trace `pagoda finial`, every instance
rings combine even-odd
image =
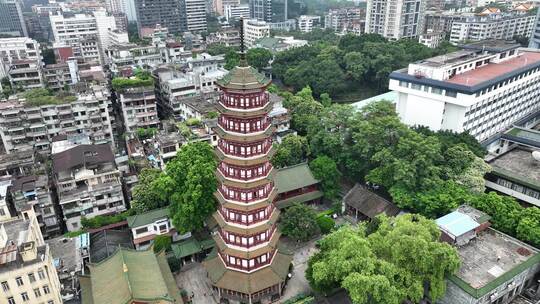
[[[247,62],[245,56],[245,50],[244,31],[244,16],[240,17],[240,62],[239,66],[247,66]]]

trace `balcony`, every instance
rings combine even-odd
[[[269,206],[262,208],[257,209],[250,212],[246,212],[232,209],[228,212],[230,210],[222,206],[217,210],[226,222],[234,223],[240,225],[251,225],[265,221],[270,219],[275,209],[274,205],[269,205]]]
[[[254,202],[263,200],[268,198],[274,188],[273,182],[272,184],[271,182],[264,185],[250,189],[242,189],[233,187],[229,187],[223,184],[222,183],[218,189],[219,193],[227,200],[248,204]]]
[[[259,246],[259,245],[267,243],[271,240],[275,233],[278,227],[275,224],[270,231],[247,236],[239,236],[231,234],[230,233],[228,238],[227,235],[223,230],[219,230],[219,235],[224,243],[228,245],[235,246],[248,249]],[[251,243],[249,243],[248,239],[252,239]],[[263,238],[260,236],[262,235],[266,236]]]
[[[226,267],[246,272],[251,272],[257,270],[270,264],[274,256],[275,256],[276,250],[274,250],[268,254],[271,256],[267,257],[264,262],[261,262],[261,258],[259,257],[249,260],[256,260],[250,265],[249,261],[246,265],[242,265],[242,260],[245,261],[245,260],[239,258],[231,257],[231,258],[235,259],[235,263],[231,263],[232,259],[231,260],[227,259],[227,256],[220,252],[219,253],[220,257],[224,263]]]
[[[241,181],[250,181],[268,176],[268,175],[272,169],[272,165],[269,163],[265,163],[258,165],[246,167],[240,166],[231,165],[224,162],[221,162],[218,167],[219,171],[224,177]]]
[[[232,109],[248,110],[252,109],[261,108],[265,106],[269,101],[269,93],[263,92],[265,93],[241,94],[225,93],[221,94],[220,99],[220,103],[225,107]]]
[[[265,131],[272,123],[272,119],[265,117],[250,119],[245,119],[233,118],[222,115],[218,121],[218,125],[225,131],[240,134],[251,134]]]
[[[218,148],[225,154],[232,157],[245,158],[252,158],[260,156],[267,154],[272,147],[272,139],[268,138],[261,141],[248,143],[243,143],[226,141],[222,139],[218,139]]]

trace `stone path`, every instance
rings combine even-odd
[[[176,274],[176,282],[179,288],[186,290],[189,296],[193,296],[192,302],[198,304],[214,304],[218,303],[216,298],[214,299],[211,288],[209,284],[209,281],[206,275],[206,271],[202,265],[202,264],[194,262],[190,264],[183,267],[183,270]]]

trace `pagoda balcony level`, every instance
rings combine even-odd
[[[275,225],[268,230],[262,232],[254,235],[237,235],[223,230],[219,230],[218,233],[221,239],[226,246],[235,247],[239,247],[236,249],[252,249],[250,250],[257,249],[262,244],[267,244],[272,238],[276,232],[277,226]]]
[[[270,99],[269,97],[269,93],[265,92],[259,92],[248,94],[238,94],[227,92],[225,92],[220,95],[220,103],[225,107],[231,109],[245,110],[249,110],[259,108],[266,106]]]
[[[218,210],[223,219],[229,223],[234,224],[241,225],[245,226],[252,225],[265,221],[269,220],[276,209],[274,205],[271,204],[266,207],[250,211],[243,211],[239,210],[231,209],[221,206]]]
[[[227,268],[235,270],[249,273],[254,272],[258,270],[271,264],[274,256],[275,256],[276,250],[272,250],[274,251],[269,252],[257,257],[250,259],[244,259],[232,256],[227,255],[220,252],[219,251],[219,255],[222,260]]]
[[[274,189],[274,185],[271,182],[264,185],[255,188],[247,189],[243,189],[232,187],[222,184],[217,189],[226,200],[241,203],[253,203],[262,200],[267,199]]]
[[[230,157],[240,158],[243,159],[256,158],[267,154],[271,150],[272,146],[272,138],[267,138],[261,141],[251,142],[236,142],[220,139],[218,141],[218,149],[220,149],[222,153]]]
[[[230,117],[223,115],[218,119],[218,124],[224,131],[239,134],[252,134],[261,133],[265,131],[272,124],[272,120],[267,117],[262,117],[247,119],[238,118]]]
[[[268,162],[253,166],[237,166],[229,164],[225,162],[220,162],[218,166],[218,170],[223,177],[239,181],[251,181],[267,177],[272,170],[273,166]]]

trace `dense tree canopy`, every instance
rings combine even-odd
[[[340,188],[340,180],[341,174],[337,168],[336,162],[327,156],[323,155],[319,156],[309,163],[309,166],[315,178],[321,181],[321,187],[324,194],[324,197],[330,200],[337,198]]]
[[[280,216],[280,222],[279,226],[282,233],[294,240],[302,241],[306,241],[315,235],[319,233],[319,228],[316,217],[315,211],[310,207],[299,203],[295,203],[290,207],[286,209],[284,213]]]
[[[216,202],[213,196],[217,186],[217,182],[214,174],[217,164],[213,154],[213,149],[209,144],[201,142],[197,142],[184,145],[175,158],[168,163],[165,171],[171,187],[173,191],[170,197],[170,203],[169,207],[173,225],[180,233],[184,233],[201,229],[204,225],[204,221],[216,210]]]
[[[300,163],[306,161],[309,154],[309,149],[306,138],[301,136],[293,135],[289,135],[284,138],[281,144],[277,145],[276,151],[271,161],[275,167],[280,168],[295,165]]]
[[[354,304],[382,303],[389,304],[399,304],[406,300],[417,303],[426,296],[425,291],[426,286],[432,301],[441,298],[445,291],[445,277],[458,270],[460,263],[456,249],[445,243],[439,242],[440,231],[434,222],[418,215],[409,214],[397,218],[379,217],[373,231],[368,234],[365,225],[361,225],[357,228],[343,227],[327,236],[319,242],[320,251],[310,258],[305,276],[315,290],[325,293],[339,287],[346,288]]]
[[[138,214],[146,212],[155,209],[168,206],[171,189],[170,188],[170,184],[162,171],[154,168],[144,168],[138,176],[139,181],[135,187],[133,188],[131,206]]]

